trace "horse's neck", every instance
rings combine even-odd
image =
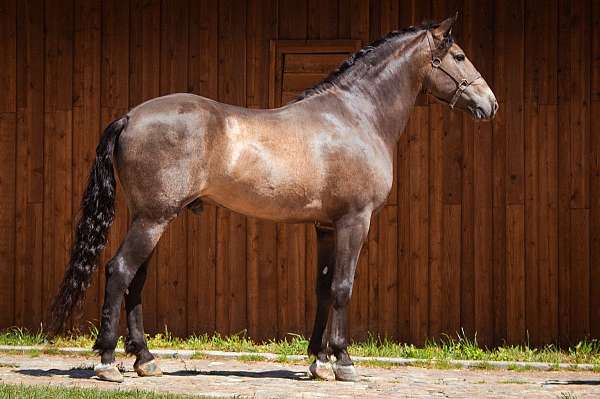
[[[351,110],[359,120],[368,121],[371,126],[384,140],[391,148],[395,145],[406,125],[422,86],[426,66],[429,54],[423,46],[426,44],[425,38],[426,30],[405,39],[401,42],[378,63],[365,70],[361,76],[350,77],[353,81],[345,85],[345,89],[336,95],[340,99],[346,103],[346,109]]]

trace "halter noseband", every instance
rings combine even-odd
[[[478,72],[475,77],[470,80],[463,78],[459,80],[455,77],[442,66],[442,60],[435,55],[433,46],[432,45],[430,37],[431,32],[427,31],[427,36],[431,54],[431,65],[434,70],[439,70],[443,72],[448,76],[456,83],[457,87],[455,92],[453,96],[450,101],[439,99],[448,104],[450,109],[453,109],[461,95],[472,83],[481,78],[481,76]]]

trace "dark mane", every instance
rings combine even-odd
[[[383,37],[372,42],[353,54],[334,71],[329,74],[326,78],[314,86],[305,90],[291,102],[297,102],[312,96],[323,92],[339,83],[342,76],[362,59],[367,55],[391,41],[399,37],[409,33],[413,33],[424,30],[430,30],[439,27],[438,23],[431,22],[427,21],[417,26],[412,26],[400,30],[392,31]],[[448,35],[438,46],[438,49],[444,50],[450,47],[454,42],[452,35]]]

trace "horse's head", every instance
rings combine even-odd
[[[457,108],[470,113],[475,119],[488,120],[494,117],[498,109],[498,104],[495,96],[491,89],[460,47],[453,41],[451,33],[452,27],[457,18],[456,16],[445,20],[427,33],[427,39],[431,56],[431,68],[428,68],[424,83],[424,87],[429,93],[442,102],[447,103],[451,109]]]

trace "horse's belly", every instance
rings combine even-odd
[[[232,180],[225,184],[210,190],[206,197],[219,204],[231,210],[248,216],[277,221],[291,222],[329,221],[325,213],[322,200],[313,187],[302,186],[297,184],[282,184],[276,185],[267,180],[251,179],[253,180]]]

